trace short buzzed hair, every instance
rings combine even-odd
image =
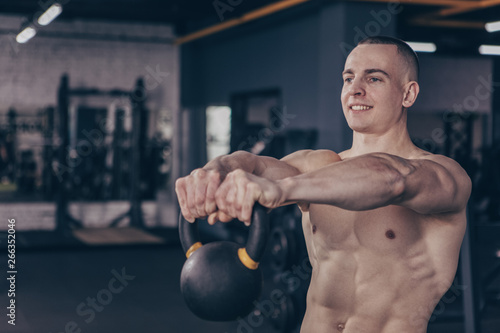
[[[374,36],[363,39],[357,45],[370,44],[396,45],[398,53],[402,56],[404,60],[408,65],[410,69],[410,80],[418,82],[419,72],[419,60],[417,55],[413,49],[405,42],[399,39],[393,37],[383,36]]]

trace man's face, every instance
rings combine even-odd
[[[404,60],[399,54],[395,45],[372,44],[358,45],[350,54],[346,61],[343,74],[344,85],[342,91],[341,100],[344,114],[351,129],[357,132],[371,134],[382,134],[400,120],[403,114],[403,101],[405,97],[405,90],[409,80],[408,72]]]

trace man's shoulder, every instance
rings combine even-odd
[[[440,165],[445,172],[452,177],[458,186],[457,191],[463,193],[463,197],[468,199],[472,187],[472,183],[470,178],[467,173],[458,162],[449,157],[443,155],[437,154],[425,153],[420,159],[424,160],[428,160]]]
[[[459,175],[466,176],[466,172],[465,171],[460,164],[453,159],[444,155],[425,152],[420,155],[415,159],[428,160],[432,161],[444,167],[449,171],[453,173],[458,173]]]

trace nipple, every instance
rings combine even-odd
[[[345,327],[345,325],[341,323],[339,323],[337,327],[338,332],[339,331],[343,331]]]
[[[312,228],[312,233],[315,234],[317,230],[317,229],[316,225],[313,225]]]
[[[390,230],[387,230],[385,234],[387,238],[392,239],[394,239],[396,236],[393,230],[389,229]]]

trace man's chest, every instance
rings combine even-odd
[[[314,245],[315,249],[332,250],[349,250],[361,247],[384,254],[392,253],[405,250],[412,244],[423,238],[422,216],[408,209],[398,206],[388,206],[366,211],[350,211],[327,205],[311,205],[303,220],[304,233],[307,241]]]

